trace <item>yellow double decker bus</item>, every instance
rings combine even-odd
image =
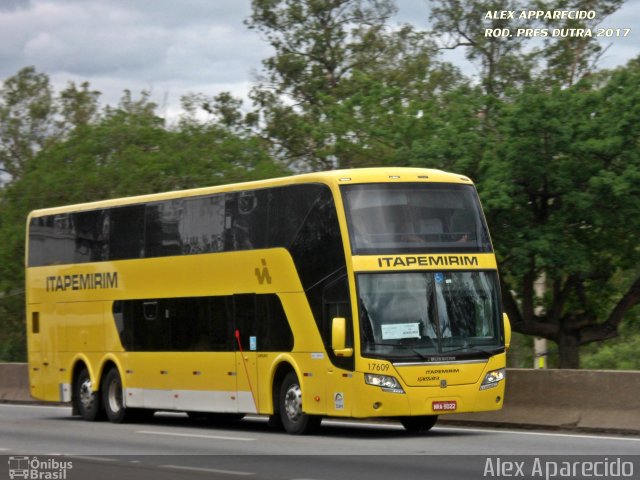
[[[236,420],[249,413],[268,415],[291,434],[303,434],[318,426],[322,417],[391,418],[399,420],[409,431],[428,431],[440,415],[500,409],[503,404],[505,367],[510,328],[502,313],[496,261],[475,188],[469,178],[436,170],[388,168],[333,171],[217,187],[179,191],[33,211],[27,221],[26,278],[28,348],[31,395],[40,400],[72,403],[73,413],[91,421],[105,417],[114,423],[159,411],[183,411],[196,416]]]

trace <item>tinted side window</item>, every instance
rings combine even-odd
[[[333,318],[342,317],[346,319],[348,327],[347,332],[346,347],[353,347],[353,335],[351,318],[352,314],[348,283],[346,275],[341,275],[335,280],[328,281],[323,289],[322,298],[323,311],[321,329],[321,333],[326,349],[333,363],[343,368],[353,368],[354,363],[352,358],[345,358],[337,357],[333,354],[332,345],[332,324]]]
[[[128,206],[115,208],[110,210],[108,254],[109,260],[131,259],[143,257],[144,251],[144,230],[145,210],[144,205],[132,205]]]
[[[239,333],[243,351],[291,351],[293,347],[293,334],[291,330],[279,297],[274,294],[262,295],[248,294],[234,295],[235,311],[235,325]]]
[[[258,322],[257,329],[258,344],[257,347],[259,351],[292,351],[294,343],[294,338],[281,302],[278,296],[274,294],[272,295],[259,295],[257,298],[257,313],[256,317]]]
[[[267,244],[267,238],[269,219],[269,190],[246,191],[227,195],[227,212],[229,227],[227,235],[228,242],[226,250],[241,250],[265,248]]]
[[[242,294],[233,296],[196,297],[115,301],[113,305],[113,314],[116,327],[123,347],[128,351],[236,351],[238,347],[235,330],[239,332],[243,350],[250,351],[291,351],[293,347],[293,336],[279,298],[275,295]]]
[[[304,288],[307,289],[344,266],[345,260],[338,220],[335,205],[331,193],[328,188],[323,190],[317,198],[299,230],[290,250],[295,262]]]
[[[270,194],[270,202],[268,234],[268,246],[289,248],[294,241],[300,229],[324,187],[320,185],[297,185],[271,189]]]
[[[237,347],[235,342],[235,338],[233,326],[233,297],[229,296],[217,296],[213,297],[209,297],[209,311],[211,322],[211,351],[234,351]]]
[[[108,244],[109,222],[108,211],[102,210],[92,210],[94,211],[78,212],[72,214],[76,232],[75,241],[75,251],[74,262],[81,263],[107,260]]]
[[[233,296],[234,301],[235,327],[239,336],[243,351],[256,350],[257,331],[256,312],[256,294],[241,294]]]
[[[149,300],[127,301],[123,301],[121,308],[122,310],[125,339],[120,338],[126,349],[125,340],[129,342],[133,351],[171,351],[171,321],[165,306],[160,300],[154,299]]]
[[[29,238],[29,266],[35,266],[52,265],[73,263],[76,249],[75,240],[75,229],[72,216],[68,214],[59,214],[44,217],[34,218],[30,221]]]
[[[182,216],[184,209],[184,202],[181,200],[170,200],[168,201],[147,204],[145,214],[145,257],[153,257],[177,255],[182,253],[181,239],[179,229]]]
[[[218,252],[224,250],[225,206],[225,194],[184,200],[184,211],[180,220],[179,229],[183,254],[193,254]]]

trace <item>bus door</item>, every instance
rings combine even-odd
[[[294,338],[280,296],[276,294],[247,294],[234,296],[235,310],[235,329],[236,333],[238,398],[240,411],[245,412],[259,411],[266,414],[271,403],[271,381],[269,373],[277,358],[282,352],[292,352],[294,344]]]
[[[258,365],[257,361],[258,347],[259,315],[256,294],[242,294],[234,296],[235,331],[236,363],[236,376],[238,411],[243,412],[258,412],[259,406],[258,393]]]

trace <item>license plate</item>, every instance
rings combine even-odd
[[[457,408],[457,401],[435,401],[432,403],[432,407],[433,411],[455,411]]]

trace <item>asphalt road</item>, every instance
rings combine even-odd
[[[233,424],[219,425],[195,421],[181,414],[157,414],[150,422],[116,425],[105,422],[91,423],[70,416],[70,408],[27,405],[0,404],[0,478],[9,478],[9,473],[17,473],[18,458],[39,459],[33,466],[42,473],[39,477],[65,480],[138,479],[224,479],[235,478],[287,480],[298,479],[455,479],[506,478],[508,473],[521,474],[519,478],[546,478],[545,472],[538,476],[540,466],[562,467],[567,462],[601,461],[609,475],[623,462],[632,462],[633,478],[640,479],[640,437],[631,437],[437,426],[426,435],[409,435],[398,425],[390,424],[325,420],[316,436],[291,436],[269,427],[266,418],[250,417]],[[71,462],[72,468],[58,468],[65,462]]]

